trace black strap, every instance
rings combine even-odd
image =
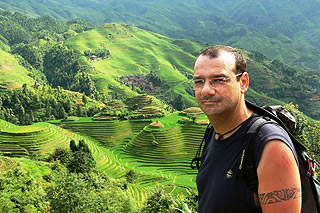
[[[245,122],[248,120],[245,120],[242,122],[234,128],[227,132],[222,134],[215,132],[216,135],[217,133],[218,137],[219,135],[218,140],[222,140],[224,138],[222,137],[232,132],[238,128]]]
[[[255,158],[253,149],[253,145],[252,145],[257,132],[259,132],[260,128],[264,125],[268,123],[272,123],[277,124],[276,122],[267,117],[255,116],[251,121],[248,126],[249,126],[249,128],[246,134],[245,139],[242,146],[242,152],[239,165],[238,168],[236,178],[238,179],[242,179],[246,182],[249,187],[251,191],[257,192],[258,188],[258,179],[255,162]]]
[[[245,99],[246,106],[256,112],[260,115],[270,118],[275,121],[279,125],[286,130],[292,140],[293,144],[294,145],[296,149],[298,149],[302,151],[306,151],[307,150],[306,147],[297,140],[288,129],[284,123],[275,115],[269,111],[260,107],[259,107],[252,103],[246,100]]]
[[[201,152],[203,144],[203,142],[207,143],[207,138],[208,138],[211,133],[212,135],[213,127],[210,123],[209,123],[206,128],[206,130],[201,142],[196,153],[196,156],[192,159],[190,167],[192,168],[190,169],[195,169],[196,167],[199,171],[199,169],[201,165]],[[193,165],[195,162],[196,166]]]

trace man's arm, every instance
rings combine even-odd
[[[290,213],[301,212],[301,202],[302,192],[299,171],[295,158],[291,150],[284,142],[277,140],[271,140],[265,145],[257,171],[259,181],[258,196],[261,207],[264,213],[273,212],[271,213],[279,212],[283,213],[287,212]]]

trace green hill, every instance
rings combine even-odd
[[[128,184],[128,189],[133,198],[139,203],[136,204],[140,207],[147,197],[151,192],[152,188],[160,184],[173,194],[178,195],[186,194],[187,189],[195,189],[195,179],[196,171],[192,171],[189,166],[190,160],[194,154],[200,141],[206,125],[196,124],[192,122],[184,124],[176,123],[182,116],[175,113],[165,117],[152,119],[163,122],[164,127],[155,129],[149,126],[152,120],[108,121],[96,121],[86,118],[81,118],[76,121],[62,121],[54,125],[47,123],[37,123],[33,125],[25,126],[16,126],[4,121],[0,120],[1,127],[0,136],[0,153],[5,156],[0,158],[0,169],[9,169],[15,162],[16,157],[29,157],[36,156],[41,160],[59,146],[67,148],[71,139],[76,141],[83,140],[87,143],[97,164],[97,168],[110,176],[117,178],[125,177],[127,171],[132,169],[137,172],[138,177],[134,184]]]
[[[137,199],[145,199],[145,190],[158,184],[165,185],[172,193],[184,193],[183,187],[195,188],[195,172],[189,168],[190,160],[194,154],[201,139],[206,125],[196,124],[192,122],[184,124],[176,123],[182,116],[174,113],[162,118],[156,118],[148,120],[110,121],[94,121],[82,120],[64,123],[63,128],[68,129],[87,136],[89,145],[95,157],[99,169],[114,177],[121,177],[125,175],[126,171],[133,169],[139,174],[138,183],[146,189],[138,189],[138,195]],[[165,127],[153,129],[149,124],[153,121],[160,121]]]
[[[190,41],[186,47],[187,51],[183,49],[183,42],[154,33],[143,30],[130,25],[112,23],[105,24],[96,29],[82,33],[70,38],[66,42],[67,45],[71,45],[73,49],[81,53],[83,60],[89,61],[94,68],[90,73],[96,82],[99,91],[110,92],[110,84],[113,84],[112,88],[117,88],[118,92],[123,95],[133,95],[131,91],[132,87],[125,86],[125,82],[121,81],[120,78],[129,75],[133,78],[136,76],[147,75],[154,71],[162,83],[160,91],[153,93],[156,97],[163,99],[169,102],[178,94],[183,94],[187,105],[194,105],[195,101],[193,97],[186,92],[187,82],[192,75],[193,71],[194,56],[190,53],[199,52],[203,46]],[[110,56],[104,59],[100,57],[95,61],[91,60],[89,56],[85,59],[84,52],[94,52],[100,49],[105,49],[110,52]],[[142,79],[141,84],[150,82]],[[143,87],[140,87],[140,91],[143,92]]]
[[[20,65],[16,58],[12,55],[0,49],[0,59],[1,57],[0,64],[0,89],[3,90],[14,89],[21,88],[23,84],[27,84],[30,85],[34,83],[34,80],[29,76],[30,72],[27,69]]]
[[[191,77],[196,54],[207,45],[187,40],[170,38],[126,24],[108,23],[94,29],[92,25],[82,20],[75,20],[67,23],[63,23],[47,17],[31,18],[21,14],[1,11],[2,23],[0,30],[5,50],[17,55],[20,63],[30,70],[28,74],[39,84],[46,82],[55,88],[61,88],[82,93],[89,97],[98,101],[108,103],[114,100],[121,101],[138,94],[149,94],[163,101],[178,110],[182,110],[186,107],[196,106],[193,89],[187,83]],[[303,70],[299,67],[291,67],[278,60],[269,59],[258,51],[246,51],[242,49],[248,60],[248,69],[251,79],[251,93],[246,97],[259,105],[276,103],[275,98],[286,103],[292,102],[299,105],[301,110],[315,119],[319,119],[319,102],[313,101],[319,93],[320,73],[316,70]],[[95,112],[84,107],[76,112],[67,110],[69,115],[83,116],[88,112],[92,116]],[[47,118],[53,114],[59,118],[66,116],[64,111],[48,111]],[[15,113],[20,110],[21,112],[29,106],[16,107],[9,101],[11,108]],[[7,108],[2,117],[10,117],[10,113]],[[15,115],[23,124],[30,123],[24,121],[21,116]],[[30,110],[27,112],[30,118],[34,117]],[[13,77],[12,82],[18,82],[19,78]],[[51,108],[58,108],[53,101]]]
[[[88,145],[95,160],[98,170],[103,172],[114,178],[126,178],[129,171],[134,171],[136,175],[134,182],[127,182],[126,189],[135,201],[137,206],[142,207],[143,203],[156,187],[162,186],[167,191],[180,198],[187,195],[190,189],[195,189],[196,185],[195,183],[196,171],[190,169],[190,161],[194,155],[202,138],[206,125],[208,121],[203,114],[198,117],[195,123],[178,113],[172,113],[164,117],[148,119],[135,119],[121,121],[117,120],[96,120],[89,118],[80,118],[77,120],[58,120],[50,123],[39,123],[28,126],[16,126],[4,121],[0,120],[0,152],[2,156],[0,158],[0,170],[7,170],[18,162],[25,161],[23,157],[34,159],[43,159],[57,147],[68,147],[71,139],[76,141],[83,140]],[[190,112],[198,113],[200,109],[190,108],[185,112]],[[299,129],[305,124],[300,113],[300,118]],[[160,123],[164,126],[155,128],[152,123]],[[318,142],[311,147],[312,151],[317,150]],[[314,123],[311,128],[318,128],[319,123]],[[37,171],[34,175],[40,176],[41,171]],[[33,159],[32,164],[41,165]],[[316,129],[311,130],[316,134]],[[183,119],[184,123],[178,122]]]
[[[197,105],[191,87],[187,83],[188,79],[192,78],[193,66],[195,59],[194,54],[203,48],[203,44],[197,43],[190,41],[173,39],[125,24],[110,23],[103,25],[99,28],[81,33],[68,39],[66,43],[79,53],[83,61],[90,63],[89,67],[93,67],[89,73],[95,81],[99,91],[109,94],[114,98],[121,99],[139,93],[147,93],[160,99],[180,110],[179,106],[191,107]],[[248,62],[248,70],[251,79],[250,88],[252,89],[246,98],[260,105],[271,104],[276,104],[280,100],[286,103],[292,102],[299,105],[301,110],[315,119],[319,119],[320,102],[310,101],[310,96],[317,93],[319,89],[320,75],[315,71],[301,71],[297,68],[291,67],[277,60],[271,60],[259,52],[255,51],[248,52],[244,50],[240,50],[246,55]],[[99,57],[93,60],[91,58],[93,54],[103,50],[109,54],[107,57]],[[149,84],[152,84],[151,88],[159,88],[150,90]]]
[[[261,0],[247,1],[243,0],[233,1],[220,1],[192,0],[186,1],[176,0],[172,1],[162,0],[145,2],[138,0],[129,1],[125,0],[92,1],[63,2],[56,0],[44,1],[30,0],[32,1],[0,1],[0,7],[7,10],[23,12],[35,16],[50,16],[62,21],[78,18],[84,19],[98,25],[108,22],[112,22],[132,24],[141,28],[175,38],[185,38],[213,43],[221,43],[241,47],[249,51],[253,49],[264,53],[270,58],[274,58],[293,65],[306,68],[319,69],[319,60],[313,56],[319,53],[320,44],[318,36],[320,16],[318,12],[320,5],[318,1],[296,1],[292,0],[268,1]]]
[[[11,156],[15,156],[22,157],[20,156],[39,155],[45,155],[52,151],[56,148],[60,146],[64,147],[68,147],[70,138],[71,138],[66,131],[62,131],[62,129],[56,127],[56,126],[45,123],[41,123],[33,125],[27,126],[16,126],[8,125],[1,120],[0,141],[0,152],[4,155]]]

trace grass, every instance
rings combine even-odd
[[[28,76],[28,72],[24,67],[20,66],[18,62],[14,56],[0,49],[0,56],[1,60],[0,67],[0,90],[14,89],[21,88],[22,84],[26,84],[30,85],[34,83],[34,80],[30,77]]]
[[[128,25],[122,24],[111,23],[99,28],[79,34],[67,40],[66,44],[71,45],[76,50],[83,53],[86,50],[92,50],[104,47],[109,50],[111,54],[111,58],[105,59],[99,59],[95,62],[90,62],[95,66],[95,70],[91,72],[92,77],[97,81],[97,86],[100,91],[108,91],[108,84],[117,85],[129,94],[135,94],[126,87],[119,84],[115,79],[127,75],[145,75],[152,71],[156,71],[163,81],[170,84],[174,93],[183,95],[189,105],[196,105],[195,99],[186,92],[184,83],[188,80],[184,73],[192,76],[193,70],[194,56],[184,50],[182,47],[183,42],[179,43],[181,46],[174,44],[175,40]],[[201,47],[194,45],[189,45],[188,50],[194,48],[201,49]],[[111,39],[109,35],[112,35]]]
[[[47,123],[39,123],[29,126],[21,127],[15,126],[0,120],[0,123],[8,132],[19,133],[8,136],[4,133],[0,133],[0,152],[6,153],[5,146],[17,146],[18,155],[13,155],[14,151],[12,147],[11,154],[12,157],[16,156],[21,157],[36,154],[40,156],[45,156],[56,148],[60,146],[68,148],[70,139],[77,141],[85,140],[92,152],[97,164],[98,169],[116,178],[124,177],[127,171],[134,169],[139,176],[134,184],[128,184],[128,189],[140,206],[154,187],[160,185],[165,186],[167,191],[176,194],[186,193],[186,187],[195,189],[195,183],[196,171],[189,169],[190,161],[194,156],[201,139],[206,126],[196,124],[192,122],[182,124],[176,123],[182,116],[177,113],[173,113],[165,117],[143,120],[133,120],[121,121],[117,120],[107,121],[93,121],[92,118],[80,118],[77,120],[67,122],[59,120],[53,122],[55,125]],[[0,165],[0,169],[7,169],[17,158],[1,157]],[[148,126],[152,121],[159,121],[165,126],[162,128],[153,129]],[[39,165],[39,168],[33,170],[34,174],[47,172],[45,165]],[[32,169],[35,163],[24,159],[26,168]],[[62,122],[64,126],[59,126]]]
[[[3,128],[0,133],[0,151],[10,156],[23,156],[36,154],[41,155],[45,155],[49,152],[51,152],[56,148],[60,146],[66,147],[69,146],[70,137],[67,136],[66,132],[62,132],[59,128],[51,124],[45,123],[39,123],[34,125],[26,126],[14,126]]]
[[[2,133],[6,133],[14,135],[24,134],[26,135],[34,133],[37,133],[44,130],[45,128],[41,126],[18,126],[14,127],[0,129]]]
[[[141,120],[119,121],[92,121],[88,122],[79,120],[74,122],[68,122],[63,126],[73,131],[75,135],[81,134],[81,138],[85,138],[97,162],[97,167],[101,170],[114,177],[123,177],[128,170],[133,169],[140,175],[136,182],[140,187],[131,186],[132,194],[140,201],[144,200],[150,189],[158,184],[165,186],[168,185],[175,185],[170,189],[175,193],[181,193],[181,186],[186,186],[191,188],[195,188],[195,181],[196,171],[192,171],[189,167],[190,161],[193,157],[200,142],[206,125],[198,125],[191,122],[184,125],[176,123],[182,117],[177,113],[173,113],[168,116],[160,118],[155,118],[148,121]],[[151,122],[159,119],[165,126],[159,129],[154,129],[147,127]],[[157,146],[152,145],[153,140],[157,142]]]

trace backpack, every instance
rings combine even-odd
[[[297,155],[300,173],[302,188],[302,208],[301,212],[306,212],[310,213],[315,212],[320,212],[320,183],[316,176],[315,171],[316,165],[319,164],[306,153],[306,149],[293,135],[296,127],[296,123],[295,119],[286,109],[281,106],[266,106],[262,108],[255,105],[247,101],[246,102],[247,107],[256,112],[260,116],[255,116],[251,119],[242,147],[242,154],[239,160],[239,165],[236,174],[236,179],[243,179],[249,187],[251,191],[257,192],[258,188],[258,180],[254,157],[254,152],[250,152],[256,132],[258,132],[261,127],[266,124],[271,123],[279,125],[287,132],[291,139],[296,151]],[[192,169],[196,168],[199,169],[201,165],[201,154],[202,144],[212,135],[213,129],[212,125],[210,123],[206,129],[204,136],[197,151],[195,158],[192,159],[191,164]],[[207,143],[205,143],[204,150],[206,147]]]

